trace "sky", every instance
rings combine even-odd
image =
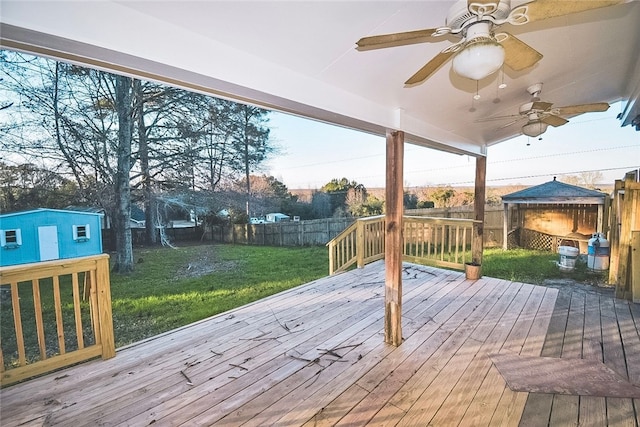
[[[616,179],[622,179],[627,171],[640,168],[640,132],[631,126],[621,127],[617,115],[622,109],[622,104],[616,102],[607,112],[583,114],[570,119],[569,123],[557,128],[549,127],[542,139],[520,136],[487,148],[487,186],[512,185],[536,185],[552,180],[555,175],[561,181],[563,175],[576,175],[588,171],[601,171],[604,184],[612,185]],[[276,112],[270,115],[269,125],[279,152],[267,164],[262,172],[275,177],[290,189],[317,189],[335,178],[343,178],[363,184],[367,188],[384,187],[385,173],[385,138]],[[460,186],[473,186],[475,174],[475,159],[471,156],[451,154],[406,143],[405,147],[404,170],[405,188],[443,185]]]

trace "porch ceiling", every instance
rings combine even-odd
[[[508,139],[521,133],[518,125],[497,129],[502,122],[475,123],[478,118],[516,114],[520,105],[530,100],[526,87],[543,81],[542,99],[560,106],[598,102],[628,101],[622,119],[628,123],[637,115],[640,93],[640,3],[634,0],[620,5],[506,29],[545,55],[537,65],[516,73],[505,68],[506,89],[498,91],[499,72],[479,82],[480,98],[471,109],[476,82],[456,76],[448,63],[424,83],[407,89],[402,83],[442,49],[451,44],[450,40],[365,52],[355,51],[355,42],[362,36],[443,26],[448,10],[456,1],[209,1],[38,1],[2,0],[0,39],[2,46],[56,57],[152,79],[364,131],[383,134],[387,128],[404,130],[409,142],[455,152],[483,155],[485,147]],[[524,1],[512,0],[512,6]]]

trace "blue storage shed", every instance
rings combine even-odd
[[[33,210],[0,215],[0,266],[6,266],[50,260],[73,258],[98,254],[102,253],[101,221],[103,215],[98,213],[48,209],[44,208]]]

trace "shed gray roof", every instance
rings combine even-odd
[[[35,213],[36,212],[58,212],[78,214],[88,215],[103,216],[104,214],[100,212],[78,211],[69,208],[65,209],[40,208],[39,208],[35,208],[37,209],[33,209],[11,212],[3,214],[0,214],[0,217],[4,218],[5,217],[16,216]]]
[[[607,194],[597,191],[556,181],[554,176],[554,180],[542,184],[509,194],[502,196],[503,203],[523,203],[546,204],[603,204]]]

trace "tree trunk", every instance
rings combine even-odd
[[[118,162],[115,183],[115,214],[114,222],[116,246],[116,257],[113,270],[117,272],[128,272],[133,271],[133,260],[132,239],[130,225],[131,202],[130,193],[130,179],[133,124],[132,89],[132,78],[116,76],[116,107],[118,118],[118,149],[117,154]]]
[[[156,245],[157,243],[155,205],[155,200],[153,196],[152,182],[149,164],[149,150],[147,134],[147,129],[144,119],[144,96],[141,81],[134,79],[134,90],[136,101],[135,103],[137,112],[137,128],[139,149],[138,149],[142,179],[145,217],[145,240],[147,244]]]

